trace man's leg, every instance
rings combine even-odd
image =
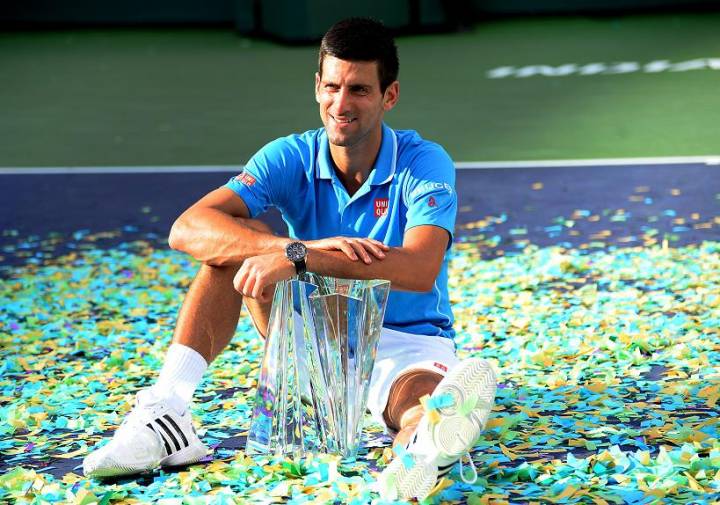
[[[178,316],[173,338],[173,343],[181,344],[194,349],[209,363],[227,346],[236,330],[243,301],[243,296],[233,289],[233,279],[240,266],[221,267],[202,265],[187,294]],[[246,299],[245,304],[258,331],[263,337],[266,335],[271,303],[262,304],[252,299]],[[242,221],[248,226],[262,232],[273,233],[272,229],[262,221],[248,219]]]
[[[410,370],[398,376],[392,384],[383,416],[388,427],[397,433],[393,441],[393,446],[401,445],[406,446],[415,431],[424,413],[419,399],[425,395],[431,395],[444,376],[429,370]]]
[[[152,387],[138,392],[136,406],[113,436],[111,441],[87,456],[83,462],[85,476],[104,477],[132,474],[154,469],[158,466],[184,465],[198,461],[206,455],[208,450],[198,437],[194,428],[188,405],[208,365],[228,344],[236,330],[243,299],[234,289],[232,280],[239,267],[217,267],[202,265],[191,285],[179,313],[172,343],[169,348],[157,381]],[[245,300],[253,321],[261,336],[266,334],[270,304],[261,304],[251,300]],[[271,232],[270,228],[258,221],[246,220],[247,224],[261,231]]]
[[[401,374],[393,381],[383,419],[390,428],[400,429],[393,443],[396,453],[406,453],[402,458],[394,458],[381,474],[379,481],[381,497],[388,499],[409,498],[425,499],[445,475],[471,451],[477,439],[484,428],[493,405],[496,386],[495,374],[485,359],[469,358],[458,363],[439,381],[440,375],[429,370],[415,369]],[[431,390],[432,394],[425,406],[419,405],[419,399]],[[474,478],[465,476],[461,468],[461,479],[472,484]]]
[[[187,293],[179,313],[172,342],[157,380],[151,389],[156,397],[166,400],[178,411],[183,411],[189,403],[207,367],[228,344],[236,330],[244,297],[234,290],[233,279],[240,265],[221,267],[202,264]],[[245,303],[257,330],[262,337],[266,334],[271,303],[263,304],[251,299],[246,299]],[[270,227],[258,220],[243,220],[246,225],[263,232],[272,233]]]

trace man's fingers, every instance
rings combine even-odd
[[[257,300],[261,303],[267,303],[271,301],[274,295],[275,288],[275,284],[270,286],[266,286],[261,292],[260,296]]]
[[[338,248],[349,257],[352,261],[357,261],[358,257],[354,249],[351,244],[346,240],[340,239],[337,244]]]
[[[367,245],[359,241],[351,241],[350,243],[359,257],[367,264],[371,264],[372,260],[366,249]]]
[[[382,242],[375,239],[368,238],[367,240],[378,246],[380,248],[386,251],[387,251],[391,248],[390,247]]]
[[[382,259],[386,256],[384,252],[380,246],[385,246],[381,242],[379,246],[376,240],[366,239],[364,242],[365,247],[378,259]]]
[[[241,267],[234,277],[233,280],[233,286],[235,290],[239,293],[243,294],[243,291],[247,275],[247,271]]]
[[[253,275],[249,275],[247,278],[243,287],[243,295],[251,298],[255,298],[254,294],[253,296],[253,291],[255,283],[255,278]]]
[[[363,254],[363,258],[366,263],[371,262],[369,256],[367,256],[367,251],[380,260],[385,257],[385,253],[381,249],[373,240],[369,239],[356,239],[353,243],[362,247]],[[365,260],[366,256],[369,260]]]
[[[252,298],[259,300],[262,296],[262,293],[265,286],[265,282],[263,278],[257,275],[254,279],[255,281],[252,290]]]

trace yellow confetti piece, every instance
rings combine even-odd
[[[506,495],[494,494],[489,493],[482,496],[480,503],[482,505],[505,505],[509,503]]]
[[[604,392],[607,388],[609,384],[602,382],[592,382],[594,383],[587,384],[585,387],[589,390],[595,393],[600,393]]]
[[[531,187],[534,190],[539,190],[543,189],[544,185],[542,182],[536,182],[532,184]]]
[[[512,461],[513,461],[518,458],[518,455],[513,452],[506,447],[505,445],[501,444],[499,444],[502,453]]]
[[[683,475],[688,479],[688,483],[690,488],[695,491],[701,492],[705,492],[705,489],[701,486],[699,484],[692,475],[687,472],[683,472]]]
[[[440,480],[430,492],[427,497],[430,498],[446,489],[450,487],[454,484],[453,480],[444,477],[440,479]]]
[[[504,426],[508,420],[503,418],[495,417],[489,419],[486,425],[486,430],[492,429],[497,427]]]

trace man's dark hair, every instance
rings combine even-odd
[[[395,42],[389,30],[381,22],[368,18],[350,18],[338,22],[331,27],[324,36],[321,42],[319,54],[319,73],[322,77],[322,66],[325,55],[329,55],[347,61],[377,62],[381,91],[384,92],[391,83],[397,79],[399,68],[399,62]]]

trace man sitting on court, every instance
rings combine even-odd
[[[322,40],[314,90],[324,127],[272,141],[251,158],[241,174],[199,200],[178,218],[170,233],[170,247],[188,253],[202,263],[180,311],[173,339],[156,384],[137,393],[137,403],[110,441],[84,458],[85,475],[101,477],[135,473],[163,466],[190,464],[206,456],[207,448],[196,435],[188,406],[206,368],[228,343],[236,330],[243,300],[260,335],[266,335],[274,284],[306,270],[333,277],[390,280],[392,286],[370,386],[369,411],[395,435],[394,444],[409,456],[394,459],[381,474],[382,494],[388,497],[425,498],[440,479],[472,448],[487,420],[495,395],[495,375],[486,361],[474,357],[460,362],[455,355],[453,320],[447,288],[447,252],[451,245],[457,207],[453,161],[439,145],[422,139],[414,130],[396,131],[383,124],[384,114],[395,106],[399,97],[397,49],[390,33],[381,23],[365,19],[349,19],[333,25]],[[275,236],[267,225],[255,219],[272,205],[279,209],[288,225],[290,238]],[[431,394],[423,408],[419,398]]]

